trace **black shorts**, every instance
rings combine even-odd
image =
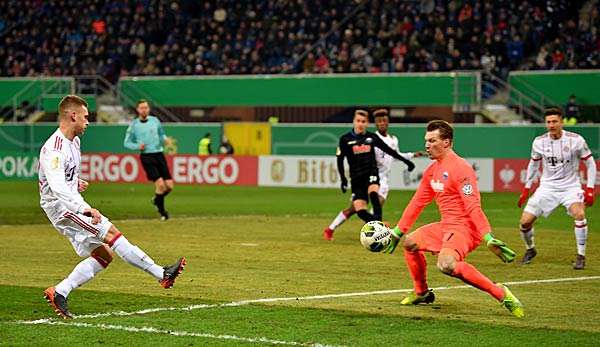
[[[378,172],[376,171],[368,175],[361,176],[352,178],[351,182],[352,200],[364,200],[369,201],[368,192],[368,187],[375,184],[379,186],[379,179]]]
[[[154,181],[160,178],[167,179],[171,179],[171,177],[165,156],[161,151],[156,153],[143,153],[139,156],[143,167],[149,180]]]

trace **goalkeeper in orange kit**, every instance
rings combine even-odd
[[[430,252],[437,255],[437,267],[442,273],[456,278],[491,295],[517,317],[524,317],[524,307],[505,285],[494,283],[464,259],[484,240],[489,248],[505,262],[512,262],[516,254],[501,241],[494,238],[491,233],[491,227],[481,208],[476,176],[470,164],[453,151],[453,128],[449,123],[439,120],[428,123],[425,136],[426,150],[430,158],[435,160],[425,171],[420,185],[403,214],[396,227],[392,230],[392,239],[383,253],[392,253],[402,237],[411,227],[417,219],[424,207],[434,200],[438,205],[442,221],[425,225],[408,234],[403,243],[406,262],[414,284],[414,292],[402,300],[401,304],[406,305],[433,302],[435,298],[433,293],[428,287],[426,275],[426,263],[424,252]]]

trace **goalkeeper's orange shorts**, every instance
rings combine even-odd
[[[461,225],[450,225],[437,222],[422,226],[410,234],[410,238],[416,243],[420,251],[426,251],[436,255],[444,248],[454,250],[458,256],[457,260],[461,261],[480,244],[481,238],[478,233],[467,226]]]

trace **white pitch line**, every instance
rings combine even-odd
[[[139,327],[117,325],[105,324],[95,324],[76,322],[69,323],[60,321],[40,321],[20,322],[15,322],[19,324],[25,324],[36,325],[40,324],[68,326],[87,328],[93,328],[107,330],[118,330],[130,332],[137,332],[161,334],[176,336],[197,337],[224,340],[229,340],[253,343],[277,345],[300,346],[327,347],[335,347],[337,346],[317,343],[307,343],[292,341],[287,341],[271,339],[263,337],[250,338],[231,335],[219,335],[207,333],[201,333],[181,331],[165,330],[145,326]]]
[[[292,297],[282,297],[255,299],[246,300],[217,304],[198,304],[182,307],[159,307],[127,312],[125,311],[119,311],[79,315],[74,316],[75,319],[96,318],[114,316],[125,316],[142,315],[152,313],[168,311],[190,311],[200,309],[231,307],[235,307],[258,303],[286,302],[287,301],[302,301],[328,299],[334,298],[353,297],[402,293],[410,292],[414,289],[409,289],[398,289],[375,291],[332,294]],[[503,284],[512,285],[518,285],[537,284],[578,281],[595,280],[600,279],[600,276],[589,276],[585,277],[578,277],[532,280],[505,282]],[[447,286],[431,288],[438,291],[445,290],[473,288],[472,286],[466,285],[460,285],[458,286]],[[42,324],[55,321],[54,317],[53,318],[42,319],[27,321],[21,321],[18,323],[33,324]]]

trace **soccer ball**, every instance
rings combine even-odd
[[[361,229],[360,236],[360,241],[363,246],[368,250],[372,252],[380,252],[389,244],[391,235],[389,228],[385,226],[382,222],[378,221],[370,221],[364,225]]]

